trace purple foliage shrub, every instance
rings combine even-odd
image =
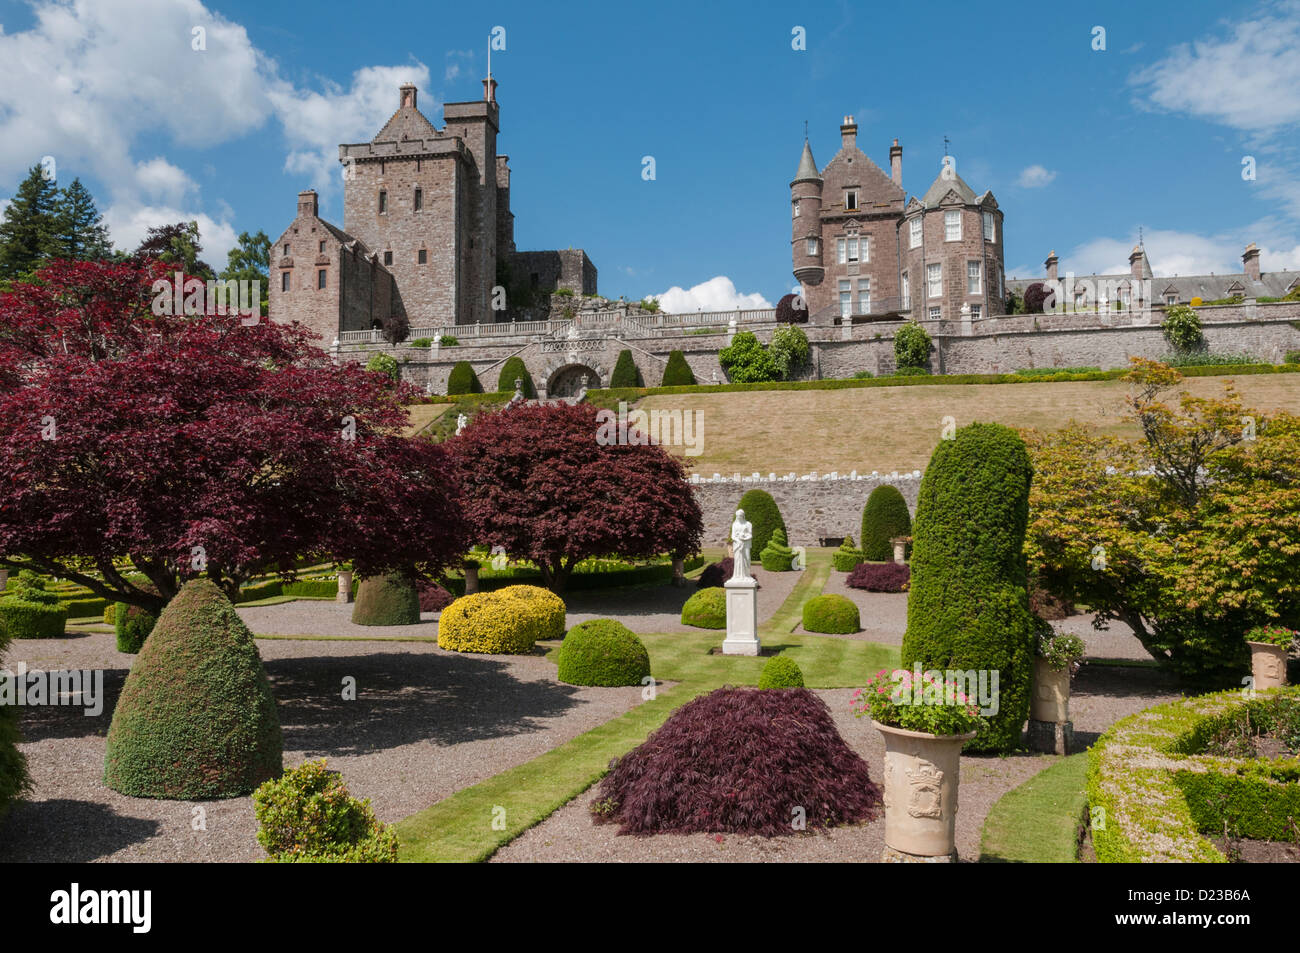
[[[726,580],[730,579],[734,570],[734,559],[727,557],[720,561],[709,565],[702,571],[697,581],[697,588],[722,587]]]
[[[775,836],[791,834],[795,808],[803,808],[809,829],[861,822],[876,817],[882,802],[880,789],[869,779],[868,766],[840,737],[827,706],[812,692],[801,687],[772,692],[748,688],[722,688],[685,704],[640,746],[617,761],[602,782],[592,809],[596,822],[620,824],[619,834],[721,832]]]
[[[864,562],[857,565],[847,578],[846,583],[849,587],[874,592],[883,592],[894,593],[907,591],[910,581],[910,567],[894,563],[874,563]]]
[[[455,597],[443,587],[434,583],[426,581],[421,581],[418,588],[420,612],[438,612],[445,608],[453,602]]]

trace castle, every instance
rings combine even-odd
[[[919,320],[954,320],[964,313],[974,320],[1001,313],[1004,291],[1002,211],[990,190],[978,195],[956,172],[955,160],[946,156],[940,172],[922,196],[907,199],[902,186],[902,149],[897,139],[892,142],[888,176],[857,145],[858,126],[851,115],[840,126],[841,148],[820,173],[806,138],[791,189],[791,253],[793,269],[813,324],[861,316],[911,315]]]
[[[487,77],[482,101],[444,104],[444,128],[439,130],[418,110],[416,86],[400,86],[398,108],[370,142],[339,145],[344,181],[344,220],[341,228],[320,218],[317,192],[299,192],[296,217],[271,248],[269,315],[277,321],[299,321],[322,337],[325,347],[346,332],[366,331],[402,319],[414,329],[493,322],[511,306],[510,298],[523,299],[561,289],[594,296],[598,271],[581,249],[523,252],[515,250],[508,156],[496,153],[501,114],[496,99],[497,81]]]

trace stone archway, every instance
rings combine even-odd
[[[600,387],[601,381],[599,373],[588,365],[580,363],[567,363],[555,370],[548,376],[546,386],[546,397],[551,398],[573,397],[584,387]]]

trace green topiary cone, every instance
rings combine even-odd
[[[359,625],[406,625],[420,623],[420,616],[418,592],[410,580],[399,574],[363,578],[359,584],[351,621]]]
[[[130,796],[191,800],[244,796],[282,772],[282,735],[275,702],[254,639],[225,595],[208,579],[190,580],[162,612],[129,673],[115,709],[108,735],[105,760],[105,784]]]

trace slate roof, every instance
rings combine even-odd
[[[803,149],[799,162],[794,181],[811,179],[820,180],[820,176],[807,139],[805,141]]]

